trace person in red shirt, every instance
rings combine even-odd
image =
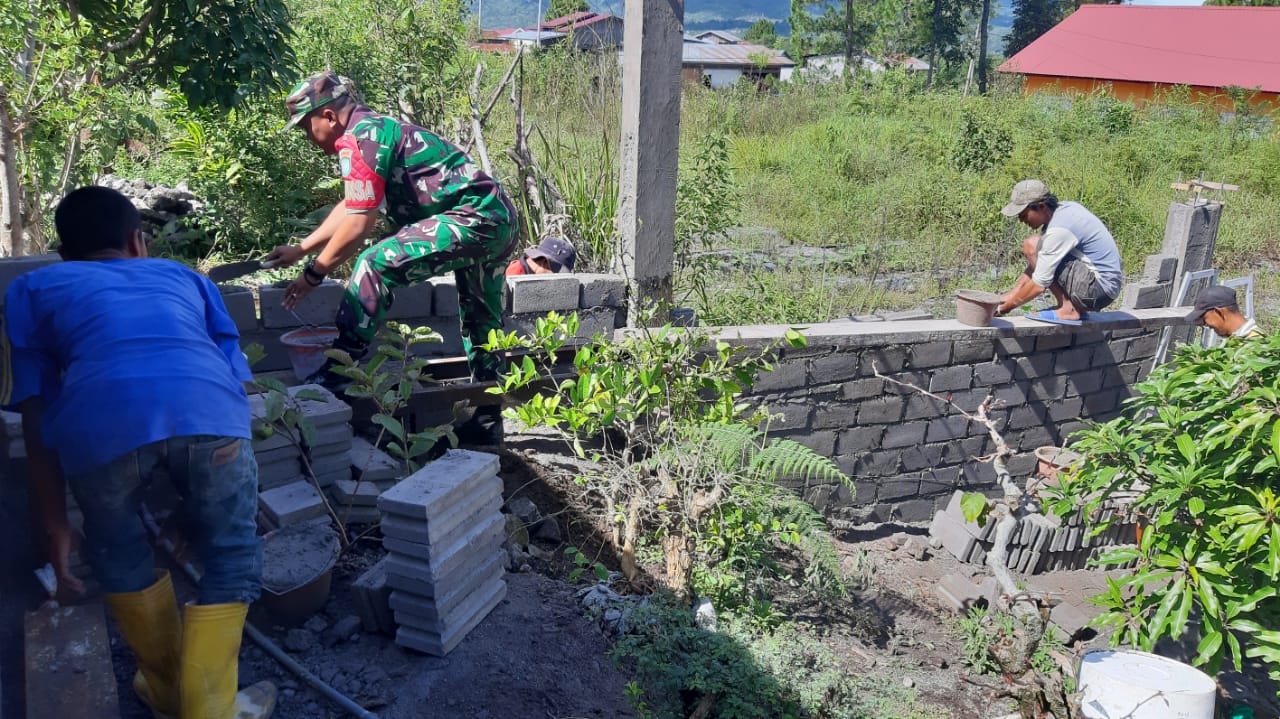
[[[525,250],[522,256],[511,262],[505,270],[506,276],[571,272],[576,262],[576,249],[567,241],[557,236],[547,236],[542,239],[538,245]]]

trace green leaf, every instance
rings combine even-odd
[[[311,389],[305,389],[297,392],[293,395],[295,399],[322,402],[329,402],[329,396],[325,393],[319,390]]]
[[[270,392],[264,396],[264,402],[265,420],[270,423],[274,423],[278,422],[283,418],[285,411],[285,395],[275,392]]]
[[[1188,509],[1193,516],[1200,516],[1205,510],[1205,503],[1200,497],[1193,497],[1188,500]]]
[[[965,520],[969,522],[978,522],[984,516],[988,509],[988,498],[984,495],[980,493],[965,493],[961,499],[961,507]]]
[[[381,413],[370,418],[372,422],[384,428],[403,444],[406,440],[406,434],[403,424],[397,419]]]

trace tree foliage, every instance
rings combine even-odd
[[[1058,23],[1064,16],[1063,0],[1014,0],[1013,9],[1013,20],[1011,30],[1005,38],[1004,51],[1006,57],[1010,57],[1030,44]]]
[[[1107,499],[1129,496],[1132,510],[1146,525],[1135,547],[1115,550],[1099,559],[1102,565],[1119,565],[1138,559],[1133,574],[1109,582],[1108,592],[1094,599],[1106,609],[1102,621],[1116,629],[1112,641],[1131,643],[1150,652],[1159,638],[1190,633],[1200,641],[1194,662],[1216,671],[1224,659],[1230,659],[1238,672],[1245,657],[1260,658],[1274,677],[1280,677],[1280,601],[1276,582],[1280,579],[1280,333],[1262,340],[1232,340],[1220,348],[1187,347],[1140,384],[1125,416],[1083,432],[1073,447],[1085,457],[1064,484],[1065,496],[1057,505],[1059,514],[1079,506],[1092,513]],[[1106,531],[1108,520],[1103,520],[1098,531]]]
[[[544,14],[544,20],[550,20],[559,18],[581,12],[587,12],[591,10],[587,0],[551,0]]]
[[[757,20],[748,28],[743,37],[744,41],[754,44],[761,45],[768,47],[775,47],[778,43],[779,37],[776,28],[776,24],[772,21],[766,18],[762,18]]]

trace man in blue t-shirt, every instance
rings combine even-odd
[[[21,409],[28,459],[28,482],[51,562],[61,583],[80,590],[80,583],[67,569],[73,534],[67,520],[64,488],[69,486],[84,516],[85,555],[106,592],[107,604],[138,661],[134,689],[157,715],[191,718],[267,717],[274,705],[276,688],[265,682],[237,694],[237,658],[247,607],[260,594],[261,544],[256,534],[257,469],[250,443],[250,407],[241,381],[253,378],[238,344],[238,333],[213,283],[179,263],[147,258],[138,212],[122,194],[103,187],[85,187],[66,195],[55,212],[62,261],[18,277],[6,292],[4,356],[10,370],[1,404]],[[140,512],[141,495],[158,471],[167,474],[184,501],[185,533],[204,567],[197,603],[186,606],[180,618],[170,575],[157,569]]]
[[[1013,289],[1005,293],[995,312],[996,316],[1004,315],[1049,290],[1057,302],[1055,307],[1025,314],[1029,318],[1058,324],[1079,325],[1085,313],[1103,310],[1119,296],[1123,277],[1120,252],[1114,239],[1100,219],[1079,203],[1058,201],[1042,181],[1031,179],[1016,183],[1009,202],[1001,211],[1006,217],[1015,218],[1039,232],[1023,240],[1022,252],[1029,265]]]

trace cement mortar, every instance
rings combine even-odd
[[[338,551],[338,538],[326,522],[305,522],[280,529],[267,535],[263,544],[263,587],[277,593],[282,593],[306,584],[331,567]]]

